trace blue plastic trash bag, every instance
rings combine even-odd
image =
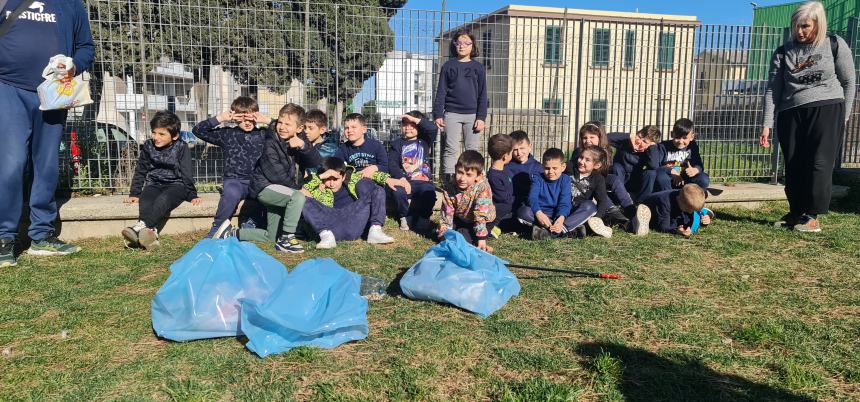
[[[261,302],[269,297],[273,290],[278,289],[288,273],[283,265],[251,243],[230,239],[224,240],[204,239],[171,266],[171,274],[152,300],[152,326],[158,336],[176,341],[181,341],[238,335],[240,308],[239,299]]]
[[[415,264],[405,273],[400,282],[400,286],[404,295],[411,299],[426,300],[448,303],[475,313],[485,318],[506,304],[510,298],[519,294],[520,286],[517,279],[506,267],[507,262],[477,248],[466,242],[462,235],[455,231],[451,230],[444,233],[444,241],[434,246]]]
[[[369,304],[360,294],[361,276],[345,269],[330,258],[316,258],[299,263],[269,298],[261,302],[249,299],[242,300],[241,331],[249,340],[246,347],[261,357],[284,352],[298,346],[313,346],[329,349],[349,341],[364,339],[368,334],[367,309]]]

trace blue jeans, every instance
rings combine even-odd
[[[30,227],[27,233],[32,240],[42,240],[52,235],[55,231],[54,222],[57,217],[57,207],[54,195],[57,187],[59,176],[59,147],[67,114],[66,110],[43,111],[39,110],[39,100],[36,92],[25,90],[0,82],[0,239],[16,239],[24,202],[25,172],[29,160],[32,164],[32,182],[29,186]]]
[[[572,208],[570,215],[565,217],[564,224],[566,231],[570,231],[584,224],[586,221],[597,213],[597,207],[593,201],[587,201],[579,203]],[[536,221],[535,215],[530,206],[524,205],[519,208],[517,214],[519,218],[530,226],[533,226]]]
[[[436,192],[432,183],[425,181],[417,181],[409,180],[411,187],[411,194],[407,194],[402,187],[396,187],[396,190],[387,189],[392,195],[396,208],[398,218],[405,217],[413,217],[430,218],[434,206],[436,201]],[[409,201],[411,198],[411,205]]]
[[[385,217],[385,189],[368,179],[362,179],[356,185],[356,191],[358,198],[351,203],[340,208],[334,208],[326,206],[314,199],[308,198],[302,211],[302,216],[306,223],[310,225],[317,234],[327,229],[334,234],[336,240],[350,241],[359,239],[369,225],[384,225]]]

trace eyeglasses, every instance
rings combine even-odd
[[[466,42],[459,41],[454,43],[454,45],[458,47],[463,47],[470,46],[474,43],[470,42]]]

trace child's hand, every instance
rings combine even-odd
[[[564,217],[560,217],[550,226],[549,230],[553,233],[560,233],[563,231],[564,227]]]
[[[681,235],[685,237],[690,237],[692,233],[690,229],[684,226],[679,226],[676,230],[679,235]]]
[[[230,121],[235,119],[235,115],[233,111],[232,110],[229,110],[222,112],[216,116],[216,118],[219,123],[223,123],[227,121]]]
[[[139,201],[139,197],[131,196],[129,196],[123,200],[123,203],[138,203]]]
[[[478,240],[477,245],[478,248],[489,253],[492,253],[494,249],[490,246],[487,244],[486,240]]]
[[[202,201],[203,200],[199,197],[198,197],[191,200],[191,204],[194,206],[198,206],[201,205]]]
[[[407,114],[403,114],[401,117],[401,120],[406,120],[411,122],[416,125],[422,120],[418,118]]]
[[[443,118],[437,118],[436,120],[435,118],[435,123],[439,128],[443,128],[445,127],[444,120]]]
[[[295,135],[289,139],[288,142],[289,147],[292,148],[299,149],[304,148],[305,144],[305,142],[297,135]]]
[[[266,124],[270,123],[272,119],[258,111],[258,112],[253,113],[252,117],[254,121],[258,124]]]
[[[539,211],[535,214],[535,218],[538,224],[542,227],[548,228],[552,226],[552,223],[550,219],[546,214],[541,211]]]
[[[326,171],[322,173],[318,176],[321,181],[323,181],[335,175],[337,173],[333,170],[326,170]]]
[[[687,167],[685,170],[686,173],[688,177],[693,177],[700,173],[699,169],[694,167]]]
[[[701,225],[707,225],[711,224],[711,216],[706,214],[701,216],[700,221]]]
[[[479,133],[484,130],[485,126],[485,122],[482,120],[476,120],[473,127],[473,131],[477,133]]]
[[[386,180],[386,184],[394,191],[396,191],[396,187],[399,186],[403,188],[407,194],[411,194],[411,185],[406,178],[396,179],[390,178]]]
[[[369,165],[363,169],[361,173],[363,178],[372,179],[373,174],[374,174],[379,171],[379,169],[377,165]]]

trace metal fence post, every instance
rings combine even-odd
[[[857,121],[852,110],[845,110],[849,118],[840,134],[840,138],[838,144],[837,154],[835,166],[836,169],[841,169],[848,152],[850,152],[852,147],[848,143],[852,137],[851,133],[856,133]],[[855,53],[855,47],[857,31],[857,18],[852,16],[848,18],[847,35],[845,39],[852,54],[855,60],[855,81],[857,77],[856,64],[857,57]],[[849,158],[853,160],[854,156]],[[856,102],[856,94],[855,99]]]

